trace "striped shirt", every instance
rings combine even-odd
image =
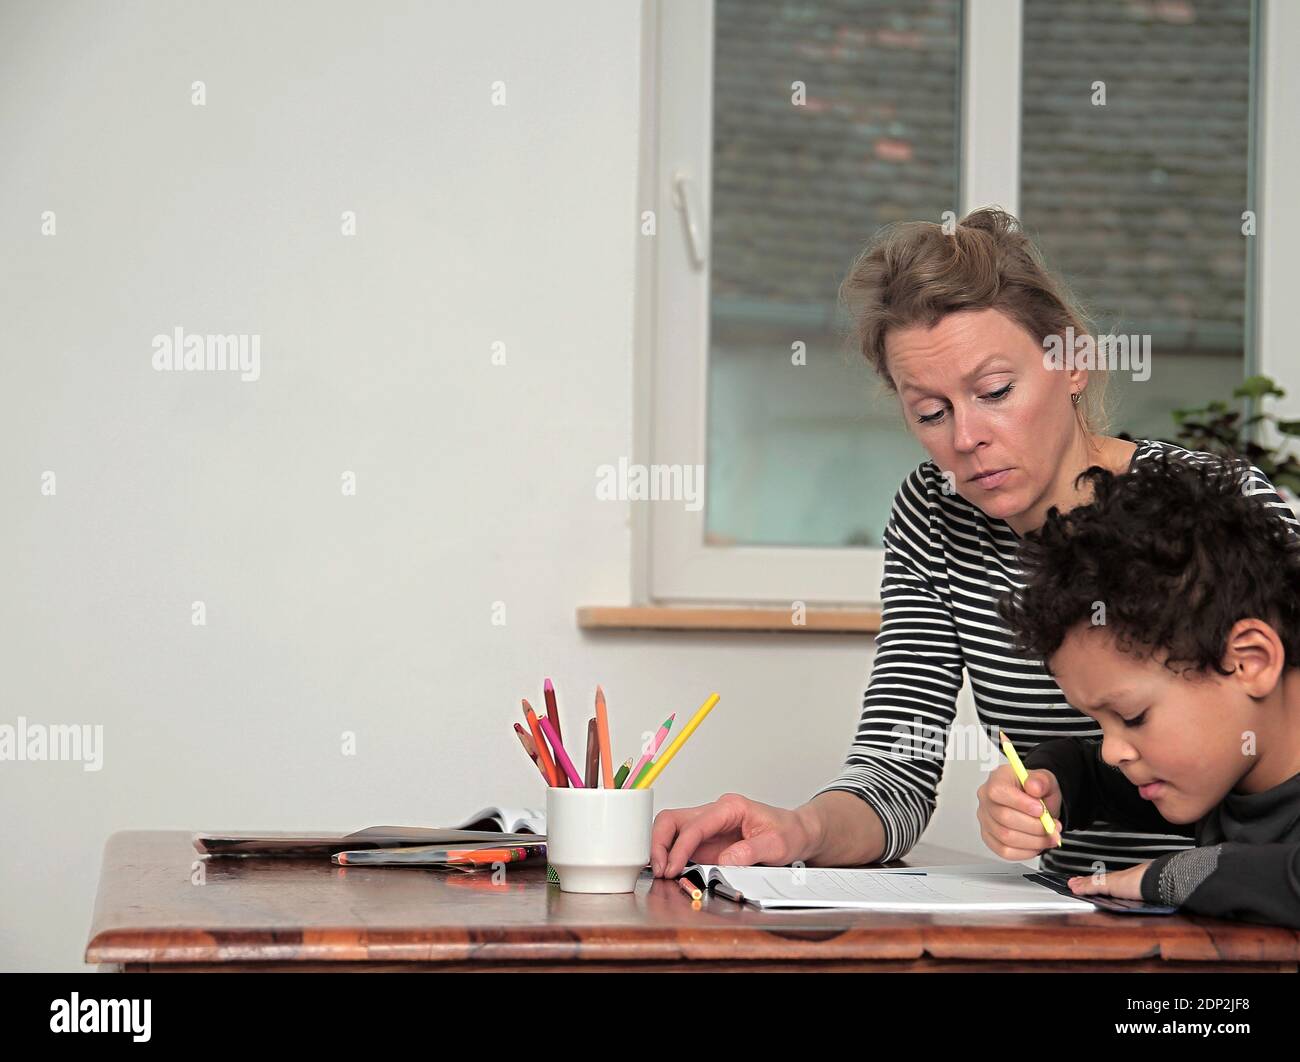
[[[954,755],[988,761],[987,734],[1004,729],[1023,758],[1041,741],[1064,737],[1101,738],[1099,724],[1070,705],[1041,662],[1014,655],[1012,634],[995,610],[997,596],[1024,585],[1017,557],[1020,540],[1005,521],[991,517],[956,493],[943,494],[944,480],[936,464],[926,461],[906,478],[896,496],[886,529],[881,626],[857,732],[840,775],[818,792],[845,791],[858,795],[872,807],[884,825],[884,861],[901,858],[917,843],[933,812],[964,672],[968,676],[983,733],[954,735]],[[1042,853],[1043,869],[1089,873],[1098,859],[1112,870],[1188,848],[1191,842],[1183,835],[1137,832],[1106,822],[1093,822],[1090,828],[1065,832],[1062,846]],[[1260,471],[1252,466],[1242,489],[1277,510],[1298,534],[1300,523]],[[1157,440],[1138,440],[1129,468],[1163,451],[1196,463],[1219,459]]]

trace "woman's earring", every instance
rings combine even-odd
[[[1081,399],[1081,392],[1075,392],[1071,394],[1071,400],[1073,405],[1077,406]]]

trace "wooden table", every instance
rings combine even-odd
[[[882,914],[847,911],[764,912],[710,895],[698,911],[675,882],[643,874],[633,894],[569,895],[546,883],[544,865],[509,870],[503,883],[493,885],[490,873],[464,874],[407,868],[343,868],[324,860],[199,857],[184,831],[133,831],[114,834],[107,843],[85,961],[128,971],[292,970],[297,971],[517,970],[706,971],[726,970],[891,971],[1178,971],[1235,970],[1295,972],[1300,961],[1300,933],[1286,929],[1183,916]],[[969,856],[921,844],[908,857],[912,864],[971,863]]]

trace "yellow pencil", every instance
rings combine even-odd
[[[999,738],[1004,752],[1022,789],[1027,778],[1028,773],[1010,740],[1003,731],[999,729]],[[1042,809],[1040,821],[1049,837],[1054,837],[1058,848],[1063,845],[1063,839],[1057,834],[1054,821],[1044,802],[1040,798],[1039,802]]]
[[[682,730],[632,788],[645,788],[649,787],[703,720],[718,702],[720,696],[714,692],[703,704]]]

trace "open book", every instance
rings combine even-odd
[[[711,885],[717,894],[764,909],[841,908],[881,911],[946,912],[995,911],[1045,912],[1091,912],[1095,906],[1086,900],[1061,894],[1024,876],[1034,871],[1026,864],[989,864],[955,866],[845,869],[688,864],[683,873],[705,890]]]
[[[482,810],[471,816],[456,828],[466,830],[498,830],[505,833],[530,833],[538,835],[546,835],[546,818],[544,809],[526,808],[506,808],[494,806]]]
[[[192,838],[193,845],[200,852],[216,856],[327,856],[344,851],[483,842],[507,843],[545,840],[545,812],[539,809],[490,807],[477,812],[457,826],[442,828],[398,826],[373,826],[350,833],[265,831],[196,833]]]

